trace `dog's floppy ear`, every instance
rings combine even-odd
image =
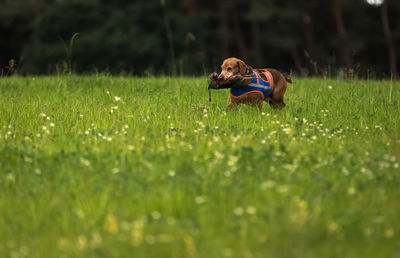
[[[237,63],[239,69],[239,73],[243,75],[244,74],[246,74],[247,70],[247,66],[243,61],[239,60]]]

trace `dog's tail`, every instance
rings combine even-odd
[[[287,82],[292,83],[292,80],[290,76],[285,74],[283,74],[284,77]]]

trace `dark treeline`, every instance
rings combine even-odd
[[[328,76],[345,75],[380,77],[388,77],[392,74],[397,75],[397,65],[400,54],[396,49],[400,42],[400,0],[386,0],[379,6],[370,5],[364,0],[253,0],[243,1],[203,0],[38,0],[0,0],[0,63],[3,75],[8,72],[10,59],[15,60],[18,74],[66,73],[72,71],[76,73],[108,72],[115,74],[149,74],[202,75],[218,69],[221,62],[225,57],[236,56],[256,67],[273,67],[300,75]]]

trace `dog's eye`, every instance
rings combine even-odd
[[[233,68],[229,67],[228,66],[227,71],[231,71],[232,69]]]

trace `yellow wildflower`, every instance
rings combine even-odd
[[[334,233],[338,232],[339,227],[337,223],[333,221],[330,221],[328,224],[327,228],[329,233]]]
[[[111,214],[107,215],[104,227],[104,229],[108,232],[112,234],[117,234],[118,232],[118,224],[117,220],[115,216]]]
[[[57,244],[58,248],[61,250],[65,250],[67,248],[68,244],[68,240],[66,238],[62,237],[60,237],[59,239],[58,237]]]
[[[77,247],[79,250],[83,250],[86,249],[87,240],[85,236],[84,235],[80,235],[79,237],[78,235],[77,243]]]
[[[97,232],[93,232],[95,233],[92,233],[91,241],[90,244],[91,248],[95,248],[99,246],[101,244],[102,240],[101,235]]]
[[[184,238],[184,241],[188,255],[193,257],[195,254],[196,250],[194,242],[192,237],[190,236],[188,236]]]
[[[385,237],[389,239],[393,237],[394,235],[394,231],[391,229],[387,229],[384,234]]]
[[[134,246],[136,246],[140,245],[143,239],[143,234],[141,230],[137,228],[133,228],[131,232],[132,242]]]

